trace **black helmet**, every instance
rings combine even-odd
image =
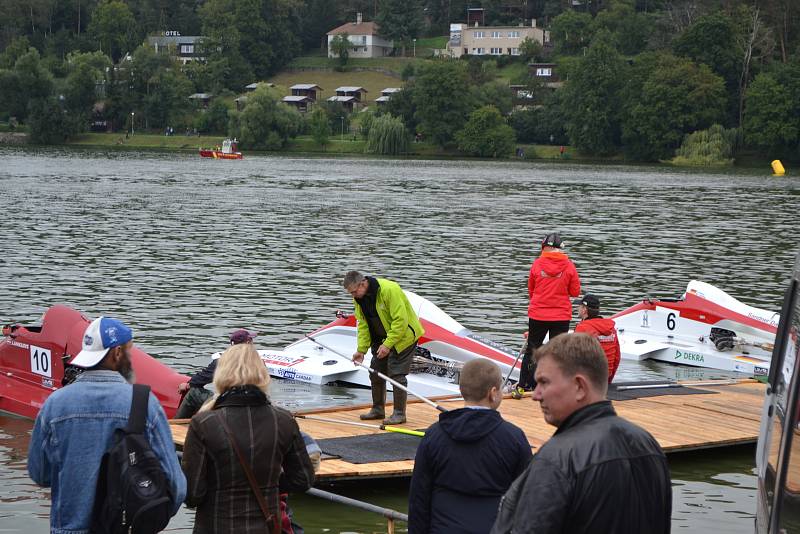
[[[554,232],[546,235],[542,241],[541,246],[543,247],[547,246],[548,247],[561,248],[562,244],[562,240],[560,234],[556,232]]]

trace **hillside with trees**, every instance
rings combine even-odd
[[[327,59],[328,32],[362,14],[365,21],[376,21],[381,37],[394,44],[395,58],[417,56],[416,61],[403,63],[401,90],[385,105],[346,117],[347,128],[361,128],[370,152],[394,154],[407,150],[409,138],[433,144],[443,150],[481,157],[508,157],[518,145],[566,145],[586,156],[702,164],[727,163],[744,154],[761,154],[769,158],[800,159],[800,4],[795,0],[467,0],[197,0],[4,0],[0,5],[0,128],[25,130],[38,143],[63,143],[92,128],[113,131],[171,131],[240,136],[243,147],[280,150],[297,135],[307,135],[325,147],[331,134],[345,128],[344,110],[335,103],[318,103],[314,113],[299,113],[283,104],[278,90],[263,88],[234,104],[248,84],[268,80],[305,56],[358,78],[352,67],[379,68],[384,64],[353,59],[346,36],[337,38],[335,58]],[[482,7],[480,26],[537,26],[549,32],[545,43],[526,40],[515,53],[495,52],[450,59],[418,45],[449,33],[450,23],[467,23],[468,8]],[[175,50],[158,49],[151,39],[167,35],[197,36],[193,61],[180,62]],[[532,64],[548,65],[558,73],[559,83],[544,83]],[[214,95],[208,107],[196,105],[189,95]]]

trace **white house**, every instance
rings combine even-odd
[[[477,21],[472,26],[461,23],[450,23],[450,38],[447,45],[447,51],[453,57],[460,57],[464,55],[520,55],[520,45],[524,39],[528,38],[543,45],[549,44],[550,38],[549,32],[536,26],[536,20],[532,19],[530,26],[479,26]]]
[[[331,49],[331,42],[337,35],[348,34],[348,39],[353,45],[349,54],[351,58],[359,58],[382,57],[390,54],[393,49],[393,43],[384,39],[378,35],[378,25],[374,22],[363,22],[361,13],[358,13],[356,22],[346,23],[332,30],[327,33],[328,45],[328,57],[338,57]]]

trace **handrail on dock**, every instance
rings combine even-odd
[[[404,514],[392,509],[385,508],[361,501],[315,488],[310,488],[306,494],[363,510],[381,515],[387,518],[388,522],[388,531],[390,534],[394,532],[394,521],[400,521],[408,523],[408,515]]]

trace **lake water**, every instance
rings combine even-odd
[[[48,305],[66,303],[93,317],[101,314],[117,316],[133,327],[139,347],[186,374],[206,364],[210,354],[226,346],[226,334],[238,326],[257,330],[260,347],[279,348],[332,319],[337,309],[351,310],[351,301],[338,282],[350,268],[389,277],[434,302],[470,329],[516,348],[526,327],[526,276],[544,233],[560,230],[586,290],[601,295],[605,312],[616,312],[648,296],[679,296],[692,278],[713,283],[747,304],[778,311],[797,247],[796,226],[800,189],[795,179],[771,177],[769,168],[712,172],[655,167],[508,162],[339,159],[252,156],[240,161],[217,161],[179,154],[0,148],[0,225],[5,239],[0,261],[0,322],[36,322]],[[675,531],[752,532],[755,495],[753,448],[672,457]],[[46,531],[50,493],[32,484],[24,471],[30,421],[0,416],[0,531]],[[385,532],[385,520],[304,496],[292,500],[306,532]],[[272,398],[290,409],[368,402],[369,391],[275,381]],[[406,512],[407,481],[342,486],[334,490]],[[659,377],[706,378],[724,373],[625,360],[618,376],[621,381]],[[170,532],[190,532],[193,516],[185,508],[170,525]]]

